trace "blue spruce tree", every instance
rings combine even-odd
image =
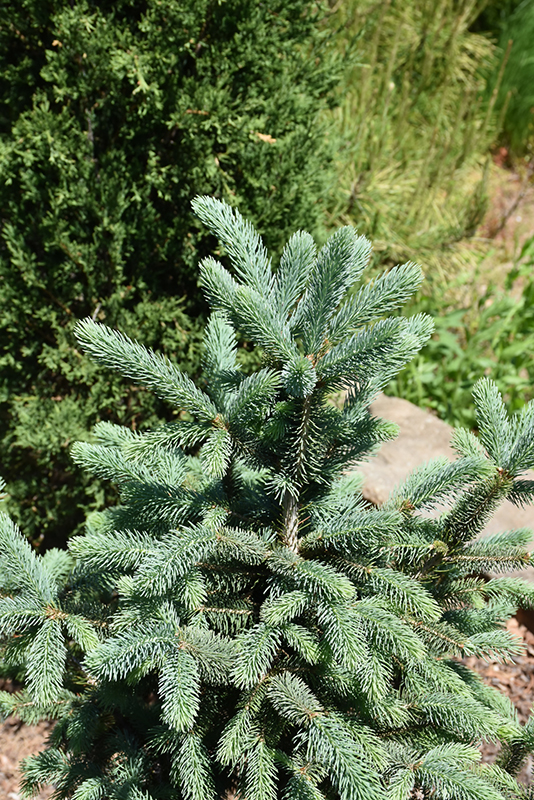
[[[480,539],[485,523],[504,497],[524,504],[534,498],[534,485],[520,476],[534,464],[534,404],[510,419],[492,381],[480,381],[474,392],[480,435],[458,429],[453,443],[459,457],[452,464],[438,459],[413,472],[379,510],[365,503],[351,468],[395,434],[394,426],[369,414],[371,400],[424,344],[433,329],[429,317],[387,316],[404,303],[422,281],[419,267],[407,263],[349,293],[362,278],[371,244],[348,227],[338,230],[318,253],[307,232],[293,234],[275,271],[259,236],[237,211],[210,197],[195,200],[195,212],[222,243],[230,268],[208,257],[201,265],[201,283],[213,310],[206,334],[203,385],[196,385],[167,359],[89,318],[78,325],[78,341],[97,363],[147,387],[177,410],[177,420],[143,434],[104,422],[95,428],[95,444],[79,443],[72,451],[77,464],[120,485],[122,504],[89,518],[86,534],[70,540],[69,549],[37,556],[7,517],[2,517],[0,617],[3,665],[25,676],[25,689],[0,696],[1,709],[31,722],[50,715],[58,720],[46,750],[25,763],[24,793],[29,797],[44,783],[53,783],[57,800],[278,800],[517,800],[531,796],[513,778],[534,743],[534,724],[520,726],[510,702],[460,662],[463,655],[510,660],[521,649],[504,626],[517,607],[534,604],[534,587],[516,578],[483,576],[528,564],[529,531],[516,530]],[[239,368],[238,336],[256,344],[264,357],[261,369],[246,376]],[[498,765],[480,764],[479,743],[491,739],[504,744]],[[342,389],[343,408],[330,401]]]

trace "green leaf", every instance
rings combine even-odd
[[[308,603],[308,596],[305,592],[298,590],[285,593],[277,597],[270,598],[263,603],[260,613],[260,617],[267,625],[272,626],[278,625],[289,621],[295,617],[300,615]]]
[[[499,467],[503,467],[510,444],[510,436],[511,432],[507,412],[497,385],[489,379],[482,379],[476,383],[473,389],[473,399],[475,404],[479,430],[480,441],[487,450],[489,455]]]
[[[350,298],[340,309],[330,324],[329,338],[332,343],[336,343],[367,323],[378,317],[382,317],[394,310],[403,306],[406,302],[418,289],[423,279],[423,275],[420,265],[409,262],[401,266],[394,267],[384,274],[362,287],[355,296]]]
[[[100,641],[94,625],[79,615],[69,614],[64,622],[67,633],[79,646],[85,653],[88,653],[99,645]]]
[[[283,251],[280,261],[280,265],[275,277],[275,294],[276,302],[283,315],[291,312],[295,304],[305,290],[310,275],[316,262],[316,245],[310,234],[304,231],[297,231],[290,238]]]
[[[277,773],[276,764],[273,751],[268,747],[262,739],[258,739],[252,748],[248,751],[245,772],[245,788],[246,796],[259,800],[277,800]]]
[[[0,586],[9,592],[19,590],[41,602],[45,605],[55,599],[57,594],[57,588],[54,581],[48,573],[42,562],[32,549],[28,541],[24,538],[16,525],[4,513],[0,513],[0,564],[2,571],[0,577]]]
[[[237,640],[237,648],[235,660],[232,672],[232,678],[239,688],[251,688],[265,676],[272,663],[280,641],[280,632],[260,622],[253,628],[242,633]]]
[[[146,672],[158,667],[165,662],[175,642],[175,633],[170,625],[154,620],[147,620],[142,624],[138,624],[107,639],[91,652],[86,661],[87,667],[91,674],[114,681],[125,679],[129,674],[142,668]]]
[[[402,769],[397,771],[389,782],[386,796],[387,800],[409,800],[413,797],[412,790],[415,785],[416,776],[413,769]]]
[[[294,724],[301,726],[308,724],[313,717],[325,712],[319,701],[301,678],[287,671],[275,676],[270,680],[268,694],[269,698],[283,719],[287,719]]]
[[[28,651],[26,670],[29,691],[36,703],[46,705],[54,702],[59,697],[63,684],[63,679],[67,649],[59,622],[49,619],[44,622],[35,636]]]
[[[308,753],[328,770],[332,782],[340,796],[340,800],[378,800],[384,796],[373,760],[373,755],[378,756],[379,764],[384,755],[381,747],[374,739],[374,735],[361,729],[361,738],[356,736],[356,728],[350,729],[337,714],[313,716],[308,735]],[[366,751],[364,743],[368,746]]]
[[[294,316],[294,324],[302,335],[305,354],[318,354],[324,348],[328,322],[334,314],[345,292],[357,281],[370,258],[371,246],[370,242],[362,236],[358,237],[354,229],[347,226],[335,232],[320,251],[305,294]]]
[[[200,701],[200,684],[196,660],[191,653],[179,648],[171,651],[165,659],[160,671],[159,682],[159,691],[162,698],[162,718],[174,730],[184,732],[189,730],[194,723],[198,712]]]
[[[178,753],[175,762],[179,773],[181,790],[184,800],[209,800],[216,797],[209,752],[197,733],[193,731],[185,733],[181,741]]]

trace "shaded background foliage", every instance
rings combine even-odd
[[[504,50],[511,41],[509,58],[498,102],[503,109],[503,130],[507,143],[513,151],[522,154],[526,151],[532,155],[532,135],[534,131],[534,53],[532,45],[534,38],[534,7],[531,2],[522,2],[509,17],[503,19],[501,25],[500,45]]]
[[[534,35],[534,5],[528,0],[491,0],[476,20],[476,26],[479,30],[492,32],[502,52],[507,54],[507,63],[499,89],[497,99],[497,106],[501,110],[503,121],[501,138],[515,155],[532,154],[532,135],[534,131],[534,52],[532,46]],[[489,79],[489,89],[493,88],[496,78],[495,73]]]
[[[190,374],[198,370],[204,305],[196,283],[196,263],[216,245],[191,217],[190,200],[195,194],[211,194],[234,202],[260,228],[275,253],[297,226],[321,233],[321,202],[329,183],[330,146],[321,112],[327,107],[339,74],[339,60],[329,44],[329,32],[319,24],[323,12],[307,0],[230,1],[221,4],[207,0],[81,1],[20,2],[0,28],[0,68],[5,76],[0,97],[0,370],[0,412],[4,429],[0,454],[10,496],[10,511],[35,543],[59,544],[82,523],[87,507],[102,506],[105,491],[99,481],[89,483],[71,464],[67,451],[73,440],[83,438],[99,418],[145,427],[167,412],[147,393],[126,388],[114,376],[99,373],[75,347],[71,333],[74,320],[90,315],[139,338],[147,345],[161,350]]]

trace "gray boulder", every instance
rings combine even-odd
[[[388,397],[382,394],[371,406],[372,415],[396,422],[400,430],[398,438],[383,445],[377,455],[366,462],[358,465],[358,471],[364,476],[363,493],[365,498],[376,505],[380,505],[385,501],[393,487],[405,479],[412,470],[430,459],[440,456],[446,456],[453,461],[456,455],[450,446],[450,440],[453,429],[435,416],[405,400],[394,397]],[[481,535],[525,527],[534,528],[534,506],[519,508],[505,500]],[[529,567],[516,574],[534,581],[534,567]],[[529,472],[526,477],[534,480],[534,472]],[[534,531],[531,548],[534,552]]]

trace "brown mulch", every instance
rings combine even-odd
[[[496,687],[507,695],[515,705],[521,722],[525,723],[530,714],[534,698],[534,634],[514,618],[508,625],[509,630],[525,642],[525,655],[516,658],[513,664],[488,663],[471,657],[466,659],[464,663],[476,670],[489,685]],[[52,727],[53,722],[43,722],[36,726],[28,726],[11,716],[0,727],[0,800],[20,800],[18,761],[41,750]],[[520,781],[525,785],[530,785],[534,778],[534,758],[529,757],[519,777]],[[499,747],[488,742],[482,747],[483,761],[493,762],[498,754]],[[48,800],[53,792],[53,788],[44,788],[35,800]]]
[[[20,800],[21,796],[19,789],[20,774],[17,763],[22,759],[38,752],[43,748],[45,741],[53,723],[43,722],[35,726],[26,726],[11,716],[0,728],[0,799],[5,800]],[[36,800],[48,800],[53,792],[53,787],[41,789]]]
[[[466,665],[477,671],[483,678],[486,683],[499,689],[511,699],[517,709],[519,721],[524,724],[529,718],[534,700],[534,634],[514,618],[507,625],[510,632],[524,641],[526,651],[524,655],[516,657],[513,664],[490,663],[471,657],[464,660]]]
[[[19,789],[20,772],[18,768],[19,761],[38,752],[43,748],[48,735],[54,724],[53,722],[42,722],[35,726],[27,726],[15,717],[9,717],[0,727],[0,800],[20,800],[21,796]],[[35,800],[47,800],[52,796],[53,788],[49,787],[42,790]],[[0,681],[0,688],[6,690],[11,688],[7,682]]]
[[[508,630],[516,636],[524,640],[525,648],[525,655],[516,657],[513,664],[490,663],[473,657],[464,659],[465,664],[478,672],[487,684],[497,688],[509,697],[517,710],[519,721],[524,725],[530,716],[534,700],[534,634],[514,618],[508,624]],[[523,785],[530,786],[534,779],[534,757],[528,756],[518,779]],[[484,743],[482,747],[482,760],[489,763],[494,762],[500,752],[500,746],[490,743]]]

